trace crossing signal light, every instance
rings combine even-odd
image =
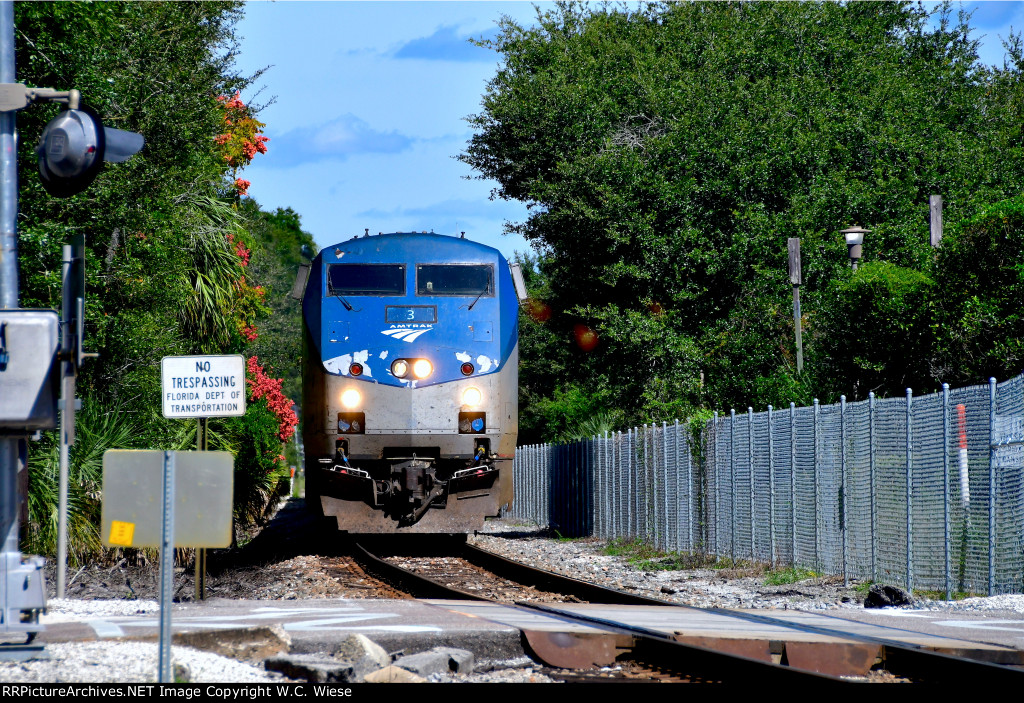
[[[44,187],[48,193],[56,197],[69,197],[82,191],[93,181],[101,169],[103,162],[123,162],[141,150],[145,142],[144,137],[138,133],[104,127],[98,115],[93,110],[81,105],[78,109],[67,109],[62,112],[45,127],[36,150],[39,157],[39,168]]]

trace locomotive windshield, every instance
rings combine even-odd
[[[493,293],[493,268],[489,265],[417,265],[417,296],[481,296]]]
[[[376,296],[405,295],[405,265],[355,264],[333,264],[328,267],[328,295],[337,296]]]

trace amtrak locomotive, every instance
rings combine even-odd
[[[521,279],[496,249],[461,238],[425,233],[396,233],[359,237],[322,250],[313,261],[303,300],[303,407],[307,505],[337,521],[338,529],[354,533],[462,533],[479,528],[486,516],[495,516],[513,500],[512,463],[518,430],[518,298],[525,297]]]

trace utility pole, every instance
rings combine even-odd
[[[0,0],[0,541],[0,633],[27,633],[30,640],[42,627],[37,617],[46,604],[41,557],[22,558],[19,550],[18,475],[27,465],[27,440],[41,430],[58,428],[58,405],[61,409],[60,500],[58,591],[63,594],[66,545],[66,511],[68,448],[74,440],[74,374],[86,355],[82,350],[84,311],[83,239],[65,248],[63,321],[65,331],[61,340],[59,315],[51,310],[24,310],[19,307],[19,285],[17,229],[18,195],[16,112],[38,102],[59,102],[69,106],[45,127],[38,149],[40,175],[45,190],[54,197],[69,197],[85,189],[100,171],[105,161],[122,162],[141,150],[145,140],[140,134],[104,127],[96,113],[81,105],[79,90],[60,91],[47,88],[31,88],[15,82],[14,1]],[[0,645],[0,658],[22,658],[29,649]],[[65,396],[60,404],[56,401],[62,388]]]
[[[27,441],[28,432],[21,436],[15,432],[0,434],[0,537],[3,541],[0,564],[0,633],[26,633],[29,642],[42,627],[38,621],[38,615],[45,606],[45,591],[42,571],[43,559],[36,557],[23,560],[19,548],[19,504],[18,473],[26,469],[27,451],[19,451],[19,446]],[[16,112],[11,110],[0,112],[0,311],[14,311],[19,309],[18,253],[16,224],[18,179],[17,173]],[[0,84],[13,84],[15,79],[14,22],[13,0],[4,0],[0,5]],[[20,658],[24,651],[16,646],[0,651],[0,657]],[[0,348],[14,347],[18,340],[5,338]],[[4,360],[2,369],[7,369],[11,354],[3,350]]]

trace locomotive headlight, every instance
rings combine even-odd
[[[399,359],[392,364],[391,370],[393,375],[397,378],[404,378],[409,373],[409,365],[407,361]]]
[[[348,389],[343,392],[341,399],[343,406],[349,409],[353,409],[359,406],[361,402],[361,395],[356,389]]]
[[[427,359],[418,359],[413,364],[413,374],[419,379],[427,378],[432,372],[432,365]]]
[[[482,394],[478,389],[471,387],[465,390],[462,397],[462,401],[464,405],[475,406],[479,406],[482,401]]]

